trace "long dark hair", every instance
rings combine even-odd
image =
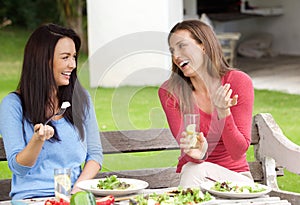
[[[24,118],[33,124],[41,123],[45,122],[47,118],[56,112],[55,102],[52,101],[56,96],[52,96],[55,94],[57,95],[59,107],[64,101],[68,101],[72,104],[65,112],[64,117],[77,128],[80,134],[81,140],[84,140],[84,133],[83,122],[85,117],[85,113],[88,106],[88,97],[86,92],[77,79],[77,67],[72,71],[69,85],[65,86],[57,86],[53,74],[53,60],[55,47],[59,39],[66,37],[71,38],[74,42],[77,54],[76,59],[76,66],[77,64],[78,53],[81,45],[81,41],[78,35],[73,30],[53,24],[45,24],[36,29],[29,38],[24,51],[24,57],[21,76],[17,89],[18,89],[22,103]],[[51,141],[61,141],[54,126],[55,133]]]

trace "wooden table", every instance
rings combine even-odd
[[[257,198],[249,199],[220,199],[220,198],[210,202],[204,204],[207,205],[218,205],[222,204],[231,205],[288,205],[292,204],[285,200],[282,200],[278,197],[270,197],[266,196],[266,197]],[[28,200],[24,200],[22,201],[12,202],[8,201],[4,201],[0,202],[0,205],[44,205],[44,201],[39,200],[35,201]],[[114,204],[119,205],[127,205],[130,203],[127,201],[123,201],[121,202],[117,202]]]
[[[217,198],[214,200],[210,202],[205,203],[205,205],[209,204],[210,205],[218,205],[222,204],[231,205],[229,204],[236,205],[292,205],[286,200],[282,200],[278,197],[271,197],[267,195],[257,198],[247,199],[233,199]],[[155,192],[158,193],[162,193],[168,191],[174,190],[174,188],[170,188],[166,189],[146,189],[142,192],[146,194]],[[121,204],[128,205],[128,203],[120,203]]]
[[[246,199],[233,199],[217,198],[214,200],[210,202],[206,202],[205,205],[218,205],[222,204],[231,205],[292,205],[286,200],[282,200],[278,197],[271,197],[267,195],[258,198]],[[46,199],[40,198],[38,199],[31,199],[12,202],[10,201],[4,201],[0,202],[0,205],[44,205],[44,203]],[[174,190],[174,188],[169,188],[165,189],[146,189],[141,192],[144,194],[149,194],[155,192],[159,194],[167,191]],[[116,202],[115,204],[118,205],[129,205],[129,201],[125,199],[125,201]]]

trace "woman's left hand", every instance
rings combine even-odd
[[[201,131],[197,136],[197,142],[195,146],[196,147],[191,147],[190,139],[187,137],[187,133],[183,131],[182,136],[183,136],[180,140],[180,147],[186,154],[195,159],[203,159],[206,153],[208,145],[206,139]]]
[[[74,184],[73,190],[72,188],[71,194],[74,194],[80,191],[83,191],[75,185]]]
[[[231,99],[232,89],[230,89],[230,84],[226,84],[224,85],[219,87],[213,96],[212,101],[218,112],[219,117],[222,118],[226,117],[226,116],[230,115],[230,108],[233,106],[237,105],[238,95],[234,95]]]

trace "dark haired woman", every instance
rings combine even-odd
[[[185,186],[197,186],[210,177],[219,180],[252,181],[252,178],[246,158],[246,152],[250,144],[251,138],[252,108],[253,110],[254,92],[252,82],[248,75],[242,72],[230,67],[224,58],[221,47],[212,29],[207,25],[197,20],[188,20],[177,24],[173,27],[169,35],[168,41],[170,50],[172,57],[172,73],[170,77],[159,89],[159,97],[167,118],[169,126],[174,136],[182,149],[177,168],[177,172],[181,172],[181,178],[180,185]],[[190,143],[183,128],[183,116],[188,113],[200,113],[200,131],[196,148],[190,148]]]
[[[0,133],[3,138],[9,167],[13,174],[11,191],[10,196],[14,199],[21,199],[37,197],[54,196],[54,179],[53,172],[54,168],[71,168],[71,174],[72,194],[80,190],[75,186],[79,181],[92,178],[100,171],[103,157],[102,148],[96,118],[91,99],[88,93],[80,84],[77,78],[77,58],[81,42],[79,37],[73,30],[52,24],[46,24],[36,29],[31,35],[25,47],[23,64],[21,76],[17,90],[7,95],[3,100],[0,107]],[[70,101],[71,105],[62,116],[53,117],[48,125],[42,125],[46,120],[58,111],[64,101]],[[83,169],[80,167],[84,164]]]

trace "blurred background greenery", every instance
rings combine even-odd
[[[82,40],[82,51],[87,54],[87,21],[86,4],[86,0],[31,0],[0,0],[0,28],[4,25],[12,23],[13,25],[29,30],[35,29],[35,28],[44,23],[54,23],[59,24],[70,27],[76,31]]]

